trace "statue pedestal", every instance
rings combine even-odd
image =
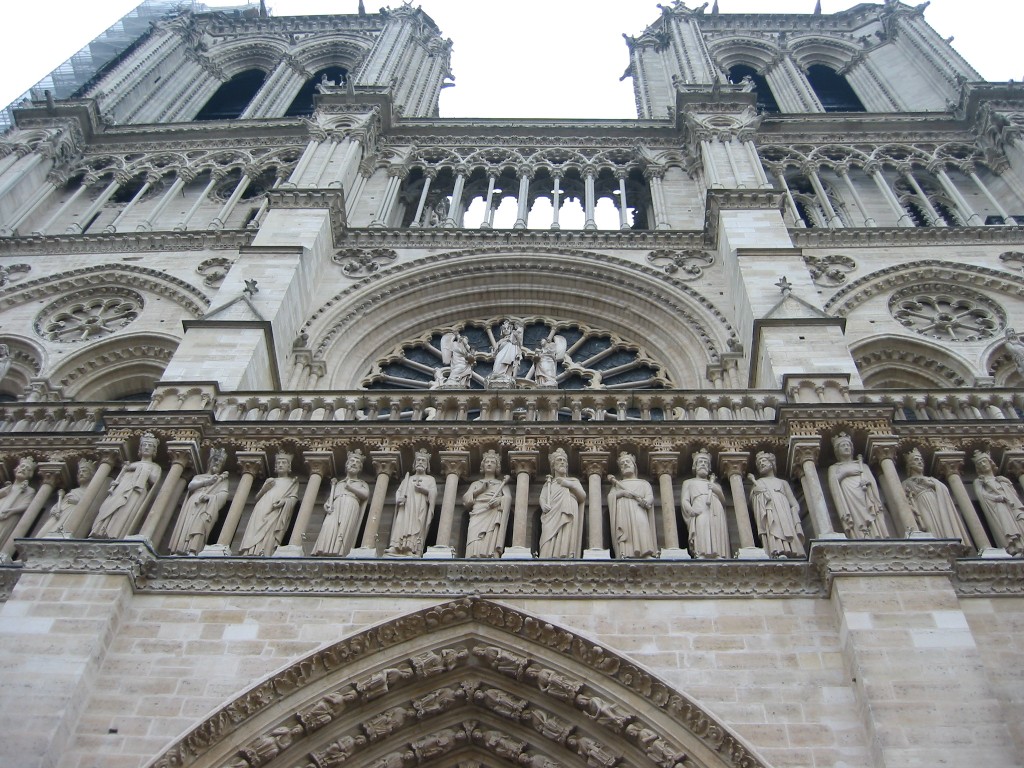
[[[688,560],[692,559],[688,551],[689,550],[678,548],[663,548],[659,554],[659,559],[672,560]]]
[[[528,547],[515,546],[505,547],[500,559],[533,559],[533,554]]]
[[[769,555],[763,548],[753,547],[746,547],[738,549],[736,558],[742,560],[766,560],[770,559]]]
[[[815,539],[822,540],[849,540],[845,533],[833,531],[833,532],[822,534],[814,537]]]
[[[304,557],[305,554],[301,545],[279,545],[272,556],[280,558],[283,557]]]
[[[197,555],[200,557],[227,557],[232,555],[229,545],[209,544]]]
[[[429,546],[423,555],[423,559],[454,559],[455,555],[455,551],[454,548],[449,546],[433,545],[434,546]]]
[[[346,557],[355,559],[368,558],[378,558],[376,548],[368,547],[358,547],[352,549]]]
[[[583,560],[611,560],[610,550],[606,549],[591,548],[583,551]]]
[[[916,530],[909,530],[906,534],[906,539],[935,539],[936,537],[931,533],[926,531]]]
[[[485,388],[488,390],[504,390],[517,388],[517,383],[514,376],[500,375],[490,375],[485,381]]]

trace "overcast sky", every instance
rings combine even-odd
[[[442,93],[441,114],[445,117],[532,117],[635,118],[631,80],[618,81],[629,61],[622,34],[636,35],[658,18],[657,0],[418,0],[420,4],[454,43],[453,65],[457,86]],[[137,0],[34,0],[30,2],[4,1],[4,22],[0,31],[0,105],[7,104],[135,5]],[[1020,55],[1024,0],[933,0],[924,17],[944,36],[956,35],[954,46],[989,80],[1024,79],[1024,63]],[[314,13],[355,13],[359,0],[266,0],[274,16]],[[719,0],[722,13],[758,12],[810,13],[815,0]],[[822,0],[825,14],[854,6],[850,0]],[[383,4],[398,6],[400,1],[365,0],[371,13]],[[208,6],[246,4],[239,0],[206,0]]]

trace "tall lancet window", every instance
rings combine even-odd
[[[220,86],[195,117],[195,121],[223,120],[236,119],[241,115],[266,78],[266,73],[258,69],[250,69],[235,75],[229,80]]]
[[[826,112],[863,112],[867,110],[844,76],[828,66],[817,64],[809,67],[807,73],[807,79]]]
[[[779,113],[780,109],[774,95],[766,78],[749,65],[738,64],[729,69],[728,75],[731,82],[735,84],[741,84],[744,78],[749,77],[754,84],[757,97],[757,103],[758,111],[764,113]]]

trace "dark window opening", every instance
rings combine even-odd
[[[312,78],[305,82],[285,113],[284,117],[292,117],[311,116],[314,110],[314,97],[316,93],[316,86],[320,84],[323,78],[337,86],[344,85],[349,74],[344,67],[332,66],[315,72]]]
[[[743,64],[732,67],[729,71],[729,78],[733,84],[740,84],[745,77],[749,77],[753,81],[757,98],[757,107],[759,112],[770,113],[779,113],[780,109],[766,78],[758,73],[754,68]]]
[[[865,112],[866,109],[846,79],[831,68],[820,64],[809,67],[807,74],[807,79],[826,112]]]
[[[241,115],[263,83],[266,77],[264,72],[258,69],[250,69],[234,76],[227,82],[223,83],[195,117],[195,121],[222,120],[236,119]]]
[[[110,201],[116,204],[127,204],[135,197],[142,188],[145,183],[145,178],[142,176],[137,176],[119,187],[116,192],[112,195]]]

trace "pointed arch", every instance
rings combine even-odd
[[[955,388],[971,386],[978,372],[971,370],[968,363],[938,344],[902,337],[894,337],[886,335],[860,341],[850,349],[866,389],[914,389]]]
[[[153,768],[227,768],[240,764],[276,768],[298,764],[339,765],[349,760],[375,768],[453,764],[453,760],[484,754],[493,765],[579,768],[611,763],[653,768],[767,768],[767,764],[724,725],[689,698],[614,651],[524,612],[481,598],[464,598],[395,618],[307,656],[246,691],[190,731],[149,764]]]
[[[81,401],[102,401],[126,399],[141,399],[152,392],[179,344],[176,339],[152,334],[134,334],[110,339],[90,345],[61,364],[49,378],[53,386],[62,388],[67,397]]]

